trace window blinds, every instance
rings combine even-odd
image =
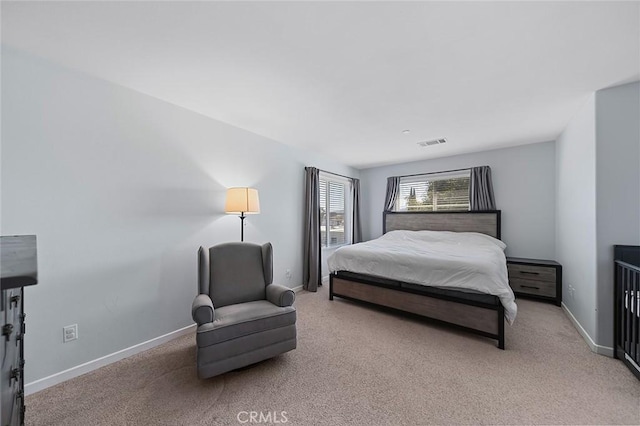
[[[345,221],[346,217],[345,212],[345,197],[347,188],[345,183],[325,179],[321,178],[319,182],[320,204],[320,218],[321,238],[322,246],[327,247],[345,244],[349,240],[345,236]]]
[[[469,209],[469,190],[470,174],[469,170],[454,172],[448,172],[420,175],[400,178],[399,193],[396,205],[396,211],[460,211]]]

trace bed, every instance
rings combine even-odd
[[[348,262],[354,258],[352,251],[381,243],[377,240],[338,249],[330,259],[330,301],[336,297],[381,306],[452,325],[477,334],[497,340],[497,347],[505,349],[504,327],[505,315],[510,322],[515,318],[516,309],[512,292],[508,285],[503,247],[496,253],[488,246],[501,244],[500,211],[484,211],[480,212],[384,212],[383,235],[379,240],[392,240],[387,254],[374,260],[363,255],[363,267],[354,267]],[[456,266],[452,270],[454,275],[459,275],[470,284],[466,288],[440,271],[442,264],[430,268],[435,271],[431,275],[422,277],[414,274],[414,269],[421,269],[414,263],[406,263],[390,254],[402,256],[403,244],[410,246],[414,243],[411,234],[415,234],[417,239],[439,239],[441,234],[449,238],[449,233],[479,233],[471,238],[478,239],[484,248],[483,240],[493,240],[493,244],[487,244],[483,250],[491,253],[490,267],[483,268],[481,259],[476,259],[481,269],[493,270],[496,274],[496,289],[490,288],[492,276],[477,278],[463,277],[468,271],[464,264],[455,262],[464,262],[463,256],[476,256],[472,253],[464,254],[466,246],[460,245],[459,259],[446,260]],[[454,231],[437,233],[421,232],[403,234],[403,231],[424,231]],[[431,256],[437,256],[437,251],[432,251]],[[438,251],[444,246],[436,246]]]

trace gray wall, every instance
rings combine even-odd
[[[597,295],[598,317],[597,340],[598,344],[613,347],[613,244],[640,245],[640,83],[636,82],[596,92],[596,157],[597,253],[598,280]]]
[[[249,216],[245,233],[247,241],[274,243],[274,281],[293,287],[302,284],[302,222],[304,165],[312,165],[342,174],[357,175],[357,171],[330,160],[298,150],[130,90],[3,47],[2,56],[2,234],[37,234],[39,255],[39,285],[26,290],[28,330],[26,382],[31,382],[192,324],[189,307],[196,292],[196,247],[239,239],[239,218],[223,213],[226,186],[255,186],[260,192],[262,214]],[[62,344],[62,326],[78,323],[80,340]],[[292,280],[286,280],[285,269],[292,269]]]
[[[507,254],[512,256],[547,259],[553,259],[555,255],[555,154],[554,141],[489,151],[360,170],[363,206],[363,231],[365,239],[376,238],[382,234],[382,215],[385,196],[387,177],[392,176],[441,171],[485,165],[491,166],[497,207],[502,210],[502,225],[503,239],[507,246]]]
[[[556,142],[557,189],[556,194],[556,245],[557,259],[563,266],[563,302],[576,319],[595,342],[596,333],[596,248],[595,244],[596,226],[595,170],[596,165],[595,152],[595,98],[592,94],[576,114]]]
[[[599,353],[610,354],[613,341],[613,244],[640,245],[640,83],[636,82],[599,91],[592,95],[570,123],[557,141],[557,221],[556,246],[558,257],[564,268],[564,303],[587,333]]]

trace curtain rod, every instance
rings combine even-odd
[[[445,173],[463,171],[470,170],[473,168],[469,167],[471,168],[465,168],[450,170],[441,171],[437,172],[421,173],[412,174],[408,175],[402,175],[396,177],[408,177],[419,176],[435,174]]]
[[[341,177],[352,180],[357,179],[352,177],[343,175],[336,173],[324,170],[318,168],[319,171],[325,173]]]

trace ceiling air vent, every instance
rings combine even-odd
[[[418,142],[418,145],[423,147],[441,144],[443,144],[447,142],[446,138],[439,138],[441,139],[437,139],[426,141],[424,141]]]

